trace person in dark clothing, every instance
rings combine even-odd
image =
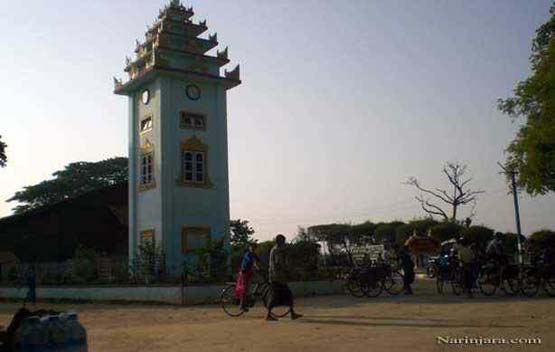
[[[475,258],[475,254],[471,247],[470,243],[467,238],[462,238],[458,245],[458,254],[459,264],[461,268],[462,272],[463,289],[467,294],[469,298],[473,297],[472,291],[474,279]]]
[[[414,267],[415,265],[413,261],[409,251],[408,246],[404,245],[402,248],[399,255],[399,259],[401,263],[401,268],[403,269],[404,275],[403,277],[404,289],[406,295],[412,295],[413,293],[411,285],[414,281],[415,277]]]
[[[503,266],[507,265],[507,259],[504,253],[504,249],[502,241],[503,235],[499,232],[494,235],[494,237],[488,244],[486,248],[486,255],[488,260],[495,262],[498,266]]]
[[[267,312],[266,321],[274,321],[279,320],[271,314],[273,308],[277,306],[289,306],[290,310],[290,316],[293,321],[303,316],[295,312],[294,307],[294,302],[292,293],[287,284],[287,263],[285,241],[285,237],[280,234],[275,237],[276,244],[272,249],[270,253],[269,264],[269,278],[271,289],[267,304]]]
[[[244,289],[241,295],[240,302],[240,306],[243,311],[248,311],[247,302],[247,298],[252,275],[253,269],[259,269],[258,264],[260,261],[258,257],[255,252],[257,245],[256,243],[251,243],[243,255],[240,268],[240,277],[241,283]]]
[[[31,264],[27,269],[25,273],[25,277],[24,277],[28,290],[23,305],[24,305],[24,307],[27,302],[31,302],[34,306],[36,303],[36,274],[34,264]]]

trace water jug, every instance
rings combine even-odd
[[[48,320],[48,324],[47,328],[49,340],[48,343],[48,351],[66,352],[65,351],[66,344],[68,340],[68,333],[64,327],[60,319],[60,315],[51,315]]]
[[[65,316],[69,334],[69,343],[70,349],[67,351],[76,352],[87,352],[88,350],[87,344],[86,331],[82,324],[79,322],[77,313],[73,312],[69,312]]]
[[[41,336],[43,328],[39,317],[35,316],[31,316],[26,318],[21,322],[21,326],[15,331],[13,338],[13,350],[19,352],[29,352],[40,351],[41,343]]]

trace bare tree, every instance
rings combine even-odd
[[[485,192],[481,190],[473,190],[468,186],[472,179],[463,177],[467,170],[467,165],[449,162],[444,165],[443,171],[452,187],[451,191],[438,188],[431,189],[423,187],[419,181],[414,177],[410,178],[404,183],[415,187],[422,193],[414,198],[419,202],[423,210],[431,216],[440,216],[445,220],[456,221],[458,208],[465,205],[473,205],[469,217],[470,218],[475,215],[475,207],[477,199],[477,195]],[[448,210],[445,210],[445,205],[451,208],[451,217],[448,216]]]

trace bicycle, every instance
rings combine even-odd
[[[359,298],[364,297],[364,293],[361,288],[361,282],[363,273],[362,268],[356,267],[351,269],[346,278],[345,283],[345,289],[350,292],[353,297]]]
[[[236,282],[228,282],[226,287],[222,291],[220,298],[220,303],[222,308],[227,315],[231,317],[238,317],[244,314],[246,311],[241,308],[240,303],[240,298],[235,294]],[[257,300],[261,299],[265,306],[267,307],[269,297],[268,296],[271,292],[271,285],[265,277],[263,282],[258,282],[248,288],[246,307],[250,308],[254,307]],[[272,316],[276,318],[281,318],[290,313],[290,307],[280,306],[272,308]]]
[[[550,297],[555,297],[555,267],[546,265],[540,263],[534,266],[530,265],[524,266],[521,279],[521,293],[528,297],[534,297],[542,286],[544,290]]]
[[[364,296],[371,297],[378,297],[384,290],[391,295],[399,295],[403,290],[403,275],[390,264],[376,263],[374,262],[363,268],[354,268],[347,279],[346,284],[347,288],[353,296],[359,298]]]
[[[500,265],[496,262],[492,261],[487,261],[480,269],[478,277],[478,285],[481,293],[487,296],[492,296],[497,290],[499,288],[509,295],[517,295],[521,290],[521,283],[520,276],[521,268],[515,264],[510,264]]]
[[[438,260],[437,264],[436,281],[436,292],[443,295],[445,283],[451,283],[453,280],[454,274],[453,276],[455,270],[457,266],[457,262],[452,259],[454,258],[447,258],[443,260]]]
[[[430,257],[429,260],[426,270],[426,274],[428,278],[432,279],[437,277],[440,269],[440,265],[439,260],[440,262],[440,257]]]

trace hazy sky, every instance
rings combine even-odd
[[[423,216],[412,189],[402,184],[409,176],[418,176],[424,185],[443,186],[442,165],[446,160],[466,162],[474,179],[473,185],[486,191],[479,199],[476,221],[501,230],[515,230],[512,200],[496,163],[504,159],[503,151],[518,126],[496,110],[496,98],[509,96],[516,81],[528,75],[530,46],[535,29],[548,18],[549,0],[426,1],[252,0],[229,1],[201,0],[184,3],[195,7],[195,21],[207,19],[210,32],[217,31],[221,49],[228,44],[232,63],[240,63],[243,84],[228,93],[231,217],[249,219],[262,240],[281,232],[291,237],[299,226],[333,222],[408,220]],[[0,216],[7,215],[16,204],[3,202],[24,186],[40,182],[71,161],[96,161],[113,156],[127,155],[127,100],[113,94],[112,75],[123,76],[124,57],[132,54],[136,37],[140,39],[165,2],[161,0],[21,1],[0,1],[0,31],[4,34],[0,58],[1,96],[0,133],[8,146],[9,167],[0,170]],[[555,226],[555,195],[533,198],[521,197],[523,232]]]

